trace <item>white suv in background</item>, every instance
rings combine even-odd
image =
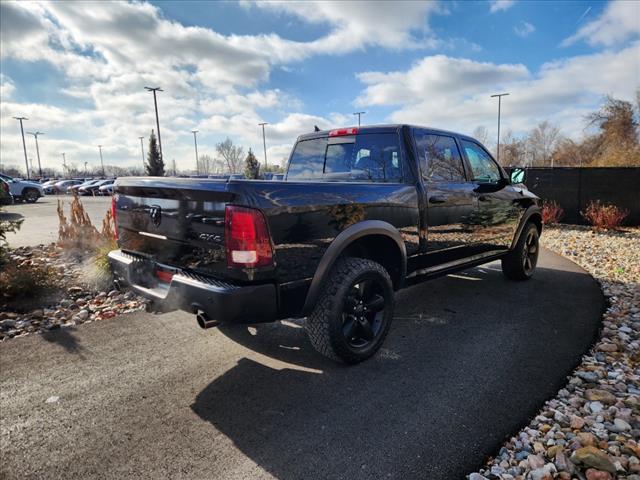
[[[28,180],[15,179],[4,174],[0,174],[0,178],[9,184],[10,192],[16,201],[25,201],[29,203],[34,203],[45,194],[42,186],[36,182]]]

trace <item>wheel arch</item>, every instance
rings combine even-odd
[[[365,220],[349,227],[341,232],[331,243],[322,257],[311,282],[303,308],[303,315],[308,315],[314,307],[319,297],[322,284],[328,276],[335,262],[342,256],[347,255],[370,259],[379,263],[386,269],[390,276],[395,290],[401,287],[406,275],[406,250],[404,242],[398,230],[392,225],[386,222],[377,220]]]
[[[543,226],[541,210],[537,205],[530,205],[525,211],[522,217],[512,241],[510,248],[511,250],[515,247],[525,225],[529,222],[531,222],[535,224],[538,230],[538,233],[541,234]]]

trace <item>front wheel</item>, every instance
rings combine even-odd
[[[537,263],[539,252],[539,232],[535,224],[529,222],[524,227],[516,245],[512,251],[502,259],[502,270],[504,275],[508,278],[514,280],[528,280],[533,276]]]
[[[31,203],[35,203],[38,199],[40,196],[38,191],[34,189],[28,188],[30,189],[25,189],[23,192],[23,197],[26,202]]]
[[[307,319],[305,324],[311,343],[318,352],[332,359],[351,364],[358,363],[372,356],[381,346],[389,330],[393,318],[394,302],[394,295],[392,283],[388,273],[381,265],[371,260],[359,258],[344,258],[336,263],[326,281],[315,309]]]

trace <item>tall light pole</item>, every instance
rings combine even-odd
[[[103,160],[102,149],[102,145],[98,145],[99,150],[100,154],[101,165],[102,175],[103,176],[105,176],[105,172]]]
[[[158,135],[158,143],[159,147],[160,159],[162,160],[163,157],[161,140],[158,111],[157,103],[156,92],[163,91],[160,87],[143,87],[147,90],[153,92],[154,103],[156,119],[156,123]]]
[[[266,144],[265,129],[265,125],[268,125],[267,121],[262,123],[257,124],[262,127],[263,141],[264,156],[265,164],[265,170],[267,166],[267,159]]]
[[[26,146],[23,127],[23,120],[28,120],[28,118],[26,117],[12,117],[15,119],[19,121],[21,130],[22,140],[24,153],[25,163],[26,167],[27,179],[30,178],[30,174],[28,161],[27,157]]]
[[[499,164],[500,141],[500,131],[501,109],[501,99],[503,96],[507,96],[510,94],[508,93],[503,93],[499,94],[491,95],[491,99],[497,97],[498,99],[498,130],[497,141],[496,160]]]
[[[145,162],[145,158],[144,151],[143,141],[145,137],[141,136],[140,138],[139,136],[141,147],[141,153],[142,157],[143,171],[146,166]]]
[[[357,115],[358,117],[358,127],[360,127],[361,123],[361,115],[365,114],[367,112],[362,111],[360,112],[354,112],[353,115]]]
[[[88,163],[86,160],[84,163],[84,168],[85,178],[87,175],[87,167]]]
[[[38,139],[38,135],[42,135],[45,133],[38,131],[34,132],[27,132],[27,134],[33,135],[35,140],[37,155],[38,164],[39,170],[39,175],[42,179],[43,174],[42,173],[41,162],[39,152]]]
[[[190,131],[193,133],[194,139],[195,152],[196,164],[196,174],[199,175],[198,155],[197,144],[197,135],[198,131],[199,130],[195,129]]]
[[[63,176],[66,177],[67,175],[66,157],[65,153],[63,151],[62,155],[63,159]]]

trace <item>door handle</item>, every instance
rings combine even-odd
[[[490,199],[488,197],[484,195],[480,195],[478,198],[479,201],[486,201]]]
[[[446,199],[442,197],[438,196],[432,196],[430,197],[429,198],[429,203],[438,204],[447,202],[446,201]]]

